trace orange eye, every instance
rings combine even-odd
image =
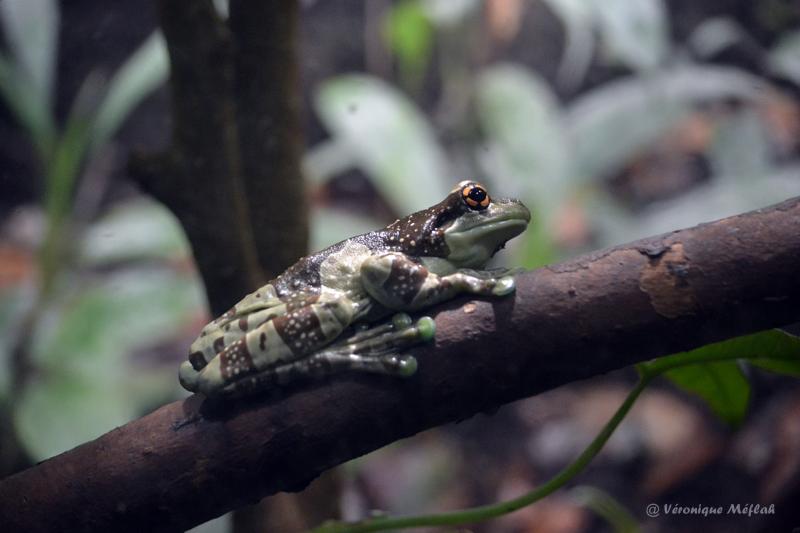
[[[468,184],[462,188],[461,192],[463,201],[473,210],[482,210],[487,208],[490,204],[491,200],[486,190],[481,185],[475,184]]]

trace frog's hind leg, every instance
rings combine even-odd
[[[242,394],[252,391],[263,390],[308,378],[317,378],[326,376],[342,370],[351,370],[407,377],[415,373],[417,366],[416,359],[412,356],[400,353],[401,349],[433,339],[435,326],[431,317],[422,317],[414,324],[407,314],[402,313],[394,316],[390,322],[360,331],[320,351],[314,353],[304,358],[272,367],[247,377],[226,387],[222,392],[230,394]]]
[[[181,382],[190,390],[212,395],[238,386],[239,382],[245,380],[250,376],[271,368],[289,363],[297,359],[303,358],[331,342],[351,323],[354,315],[353,305],[349,300],[333,296],[314,296],[287,307],[286,313],[255,325],[244,322],[238,327],[243,327],[243,334],[233,339],[202,368],[191,374],[185,363],[181,369]]]

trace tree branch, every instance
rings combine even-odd
[[[218,315],[235,303],[236,299],[264,281],[257,257],[242,177],[241,161],[233,95],[233,76],[230,34],[226,25],[217,15],[210,0],[187,2],[180,0],[160,0],[158,4],[160,21],[170,58],[170,82],[173,125],[172,144],[165,154],[133,157],[129,166],[131,176],[138,181],[144,190],[166,205],[180,221],[192,246],[197,266],[203,279],[213,314]]]
[[[258,260],[268,279],[274,278],[308,250],[308,208],[300,167],[302,140],[300,113],[302,91],[300,87],[297,55],[298,1],[268,2],[261,0],[230,0],[230,23],[233,44],[235,78],[234,91],[237,108],[237,120],[242,156],[242,168]]]
[[[436,309],[436,344],[414,351],[419,361],[419,374],[407,380],[348,374],[296,390],[284,398],[269,398],[216,408],[197,396],[164,406],[153,413],[32,468],[0,481],[0,530],[151,531],[180,531],[268,494],[299,489],[324,470],[396,440],[443,423],[460,420],[510,401],[650,358],[696,347],[708,343],[800,320],[800,201],[800,197],[773,207],[598,252],[519,276],[516,296],[492,301],[459,300]]]

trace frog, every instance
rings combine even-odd
[[[461,181],[439,203],[395,221],[384,228],[355,236],[302,258],[271,281],[251,293],[204,327],[190,347],[188,359],[179,366],[179,381],[185,389],[211,397],[248,395],[267,390],[279,390],[303,378],[323,376],[344,370],[408,377],[417,371],[417,360],[404,350],[434,338],[435,322],[427,315],[413,321],[409,315],[464,294],[492,297],[509,296],[516,288],[511,269],[485,269],[488,262],[511,239],[523,232],[532,218],[529,209],[515,198],[491,198],[485,186],[474,180]]]

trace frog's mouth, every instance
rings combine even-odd
[[[458,220],[450,227],[446,229],[444,233],[449,252],[447,259],[460,267],[473,268],[482,268],[492,256],[504,246],[507,241],[517,236],[525,230],[531,218],[529,210],[520,202],[507,200],[500,200],[495,202],[485,212],[476,212],[472,217],[464,217]]]

